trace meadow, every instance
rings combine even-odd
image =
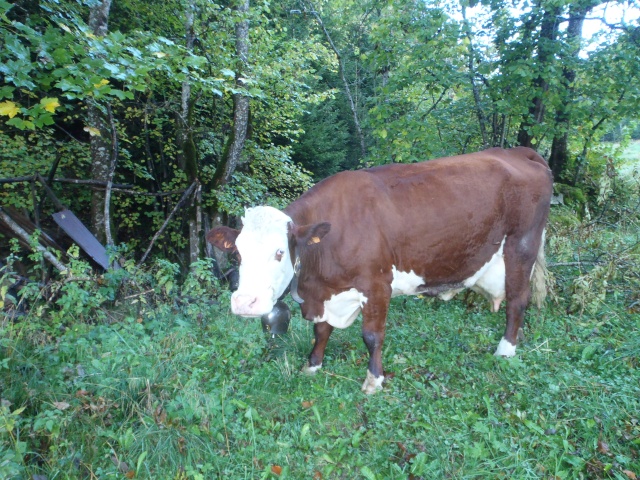
[[[0,478],[34,480],[116,478],[183,479],[235,478],[346,479],[410,479],[469,478],[548,479],[601,478],[636,479],[640,474],[640,238],[637,183],[621,187],[610,181],[605,201],[588,214],[577,215],[575,206],[554,206],[547,237],[550,294],[543,309],[528,308],[523,340],[514,359],[497,358],[492,355],[504,329],[504,310],[491,314],[484,298],[461,294],[448,303],[415,297],[393,299],[383,355],[386,379],[383,391],[370,397],[360,391],[368,359],[358,325],[332,334],[323,368],[314,377],[299,373],[311,348],[312,325],[302,319],[296,306],[288,334],[273,338],[262,332],[260,320],[244,320],[229,314],[229,290],[212,277],[208,261],[198,263],[186,279],[180,279],[178,266],[160,260],[142,272],[130,261],[122,270],[95,277],[80,259],[75,260],[71,275],[43,289],[34,285],[22,295],[30,307],[17,317],[8,308],[0,319]]]

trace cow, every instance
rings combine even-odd
[[[369,353],[368,369],[362,389],[366,394],[381,390],[383,379],[382,350],[390,298],[401,295],[423,295],[449,299],[465,288],[475,289],[489,299],[494,311],[506,299],[506,329],[494,355],[509,357],[514,356],[525,309],[530,301],[532,279],[537,279],[538,291],[544,292],[544,235],[552,191],[552,175],[545,160],[532,149],[517,147],[509,149],[494,148],[478,152],[411,164],[389,164],[361,170],[340,172],[319,182],[282,210],[263,205],[246,209],[241,231],[220,225],[207,233],[207,241],[224,251],[236,253],[239,258],[239,286],[231,297],[231,312],[242,317],[259,317],[270,312],[276,302],[288,289],[300,306],[303,317],[313,322],[315,340],[305,371],[312,374],[322,367],[325,348],[334,328],[347,328],[362,312],[362,336]]]

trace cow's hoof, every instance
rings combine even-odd
[[[495,356],[510,357],[514,357],[516,350],[516,346],[512,344],[507,340],[503,337],[500,342],[494,354]]]
[[[322,364],[315,366],[311,366],[308,364],[302,369],[302,373],[306,374],[307,375],[315,375],[317,372],[322,366]]]
[[[381,390],[382,390],[382,384],[384,380],[384,376],[376,377],[369,371],[367,371],[367,376],[365,381],[362,387],[362,391],[366,394],[373,394]]]

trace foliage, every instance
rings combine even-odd
[[[196,146],[199,177],[205,197],[217,198],[213,173],[223,159],[233,117],[231,98],[238,93],[252,98],[250,132],[254,146],[246,151],[244,162],[257,161],[244,172],[250,184],[263,185],[266,170],[272,179],[279,179],[278,185],[268,185],[266,192],[280,206],[298,193],[309,180],[301,170],[290,164],[290,144],[300,132],[295,120],[302,115],[307,105],[324,101],[328,95],[322,87],[311,90],[306,83],[315,81],[311,63],[324,63],[326,54],[324,47],[289,36],[280,11],[258,3],[250,11],[252,49],[241,82],[236,81],[237,60],[234,55],[234,23],[238,14],[232,7],[193,0],[197,41],[192,50],[183,45],[184,28],[180,16],[186,13],[184,2],[153,2],[143,5],[118,1],[111,15],[110,30],[104,37],[94,36],[85,22],[89,10],[80,2],[0,3],[2,31],[0,61],[3,82],[0,89],[0,119],[5,126],[0,134],[2,176],[22,177],[37,174],[86,179],[91,173],[90,137],[102,134],[87,123],[87,105],[94,105],[113,118],[110,126],[116,130],[119,148],[115,182],[130,186],[127,190],[114,190],[113,215],[117,238],[126,239],[132,252],[144,247],[152,229],[158,230],[188,184],[177,139],[180,129],[176,111],[181,111],[182,89],[188,83],[191,94],[192,135]],[[178,215],[161,238],[162,255],[175,260],[186,245],[185,221]],[[55,186],[56,194],[83,219],[89,216],[91,191]],[[30,184],[11,184],[0,191],[3,203],[33,209]],[[258,195],[253,193],[247,197],[228,189],[225,195],[232,198],[225,203],[208,202],[211,216],[228,205],[237,211]],[[149,196],[158,191],[175,193],[169,196]],[[43,218],[51,211],[46,203]],[[163,17],[157,14],[161,10],[168,13]],[[131,23],[124,16],[136,19]]]

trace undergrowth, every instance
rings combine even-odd
[[[369,360],[357,326],[333,332],[322,369],[315,377],[299,373],[311,348],[312,325],[301,319],[296,307],[288,334],[273,339],[263,333],[259,321],[235,318],[228,311],[228,290],[217,282],[207,261],[196,263],[187,277],[181,279],[177,266],[162,260],[143,270],[131,263],[98,277],[73,252],[70,272],[47,285],[29,284],[18,295],[5,285],[13,276],[10,260],[1,272],[0,299],[5,307],[0,323],[0,478],[144,478],[155,479],[264,478],[327,479],[542,478],[546,479],[601,478],[633,479],[640,475],[640,341],[638,203],[633,191],[625,198],[612,187],[605,201],[585,215],[568,206],[554,208],[547,235],[551,296],[543,310],[528,309],[524,339],[514,359],[495,358],[492,354],[504,328],[504,309],[494,314],[472,295],[446,303],[416,298],[393,299],[383,355],[386,377],[383,392],[369,397],[359,391]]]

